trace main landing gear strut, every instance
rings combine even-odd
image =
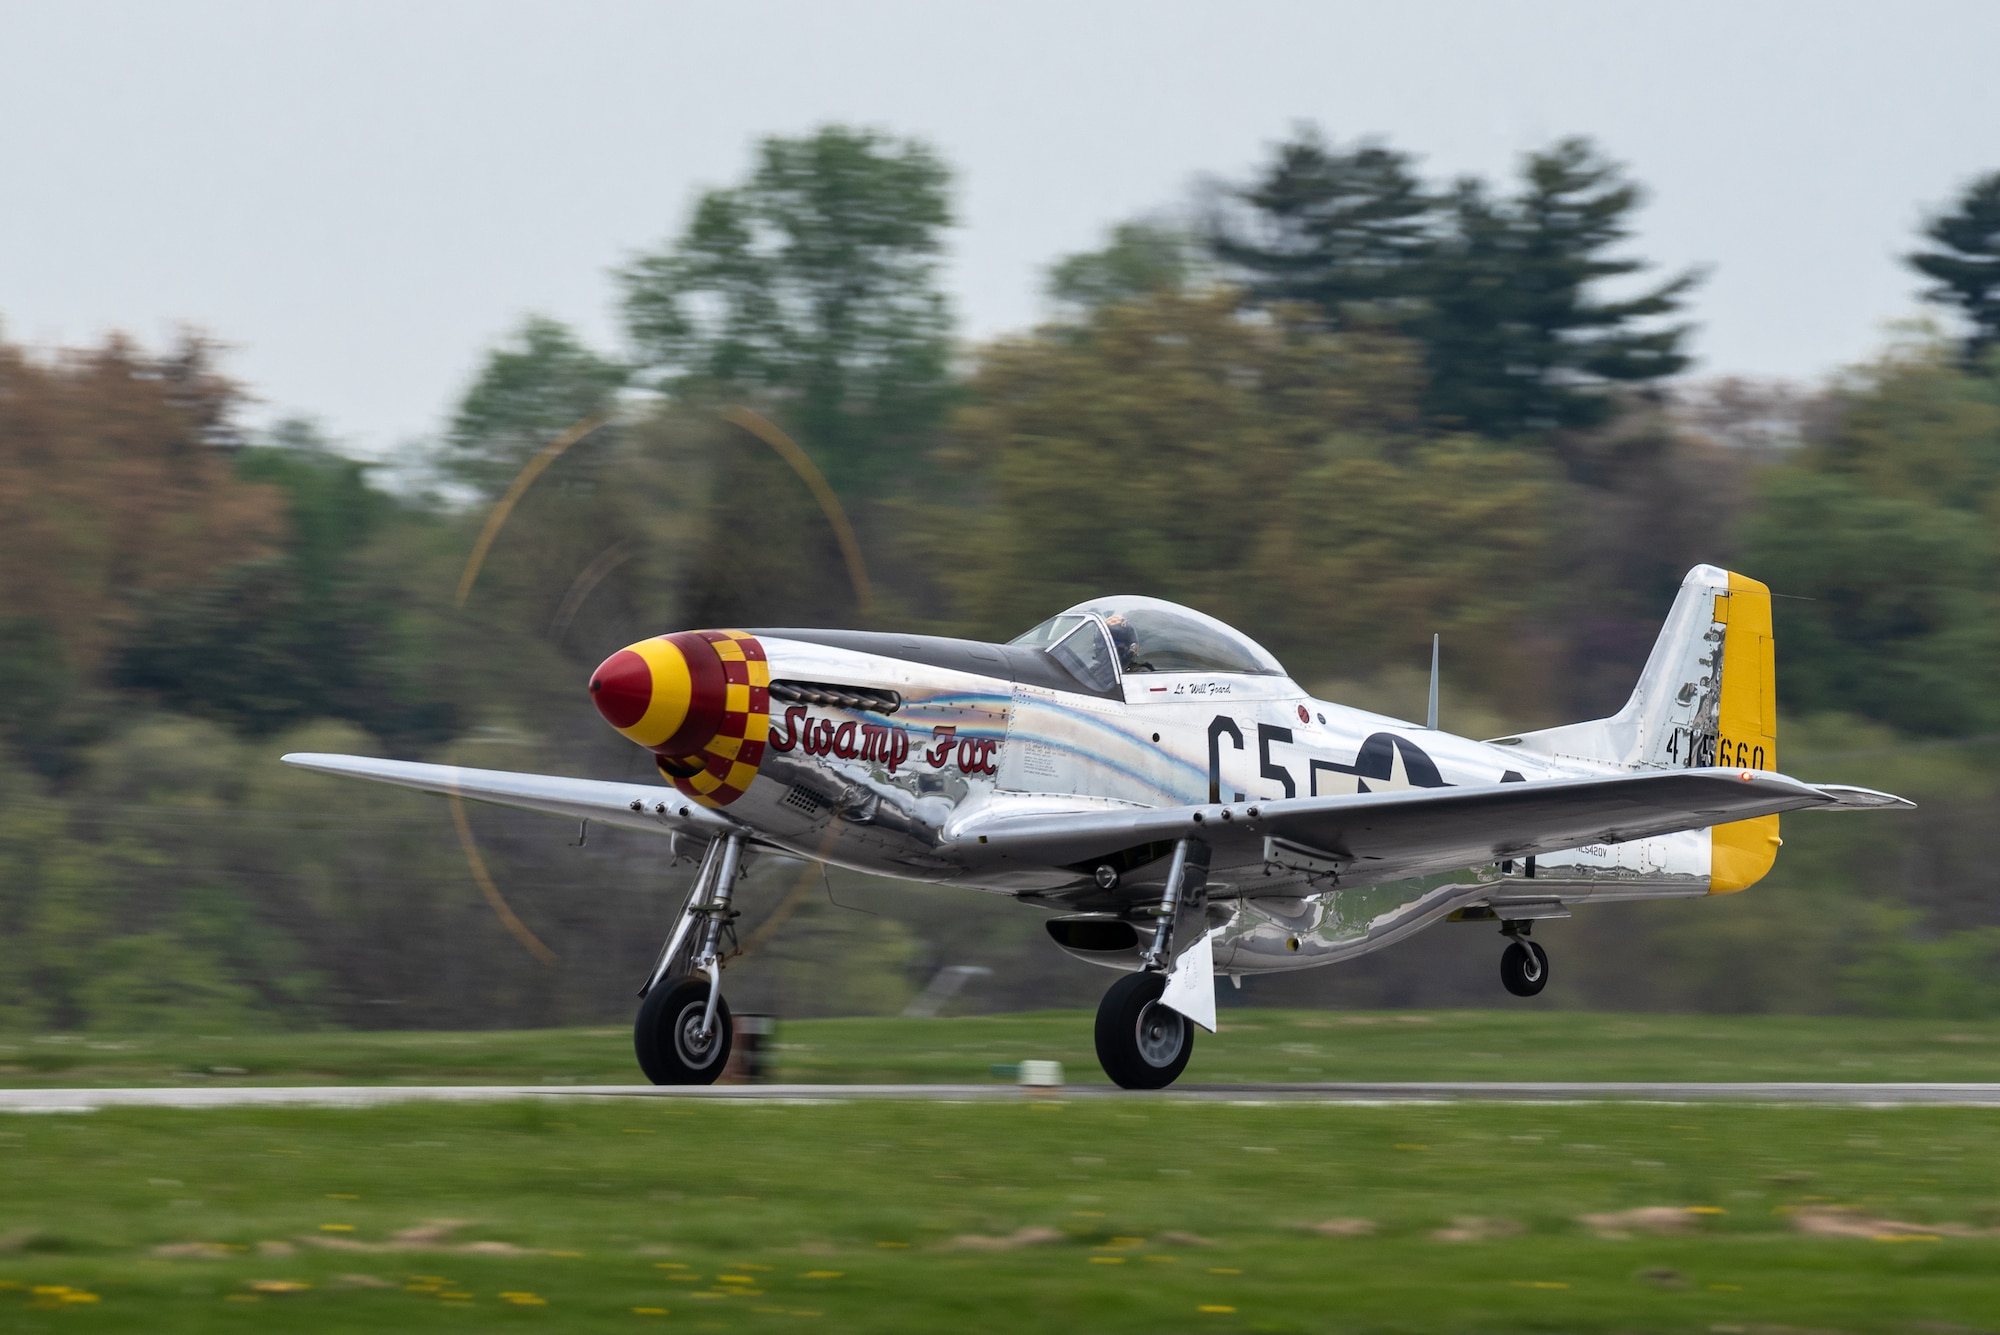
[[[720,992],[724,931],[734,937],[731,897],[741,865],[741,837],[732,834],[710,842],[685,905],[640,994],[643,1000],[635,1022],[634,1041],[640,1068],[657,1085],[713,1084],[728,1062],[733,1037],[730,1011]],[[684,953],[692,950],[685,973],[674,973]]]
[[[1160,1089],[1172,1083],[1183,1072],[1192,1054],[1195,1025],[1185,1016],[1159,1002],[1166,987],[1175,930],[1185,908],[1192,840],[1177,841],[1161,903],[1153,911],[1156,917],[1152,939],[1143,956],[1142,971],[1124,976],[1108,990],[1098,1009],[1095,1028],[1095,1047],[1101,1066],[1114,1083],[1126,1089]]]
[[[1528,939],[1533,920],[1510,920],[1504,922],[1500,932],[1511,940],[1502,955],[1500,969],[1503,986],[1514,996],[1527,997],[1539,994],[1546,986],[1549,976],[1548,956],[1542,947]]]

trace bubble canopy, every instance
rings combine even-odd
[[[1108,597],[1082,603],[1017,637],[1012,643],[1054,649],[1095,616],[1110,633],[1119,666],[1124,673],[1211,672],[1281,676],[1285,672],[1277,660],[1253,640],[1213,617],[1161,599],[1133,595]]]

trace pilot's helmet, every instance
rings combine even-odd
[[[1110,633],[1121,666],[1130,667],[1137,659],[1137,640],[1136,633],[1130,622],[1121,614],[1114,613],[1106,618],[1106,625]]]

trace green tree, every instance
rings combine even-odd
[[[1471,177],[1440,194],[1426,189],[1406,154],[1370,140],[1342,150],[1307,128],[1282,145],[1252,184],[1236,190],[1209,228],[1208,248],[1258,304],[1293,302],[1312,306],[1329,328],[1392,328],[1422,343],[1429,384],[1423,406],[1439,424],[1495,437],[1599,427],[1615,414],[1612,387],[1656,381],[1685,369],[1687,326],[1659,323],[1677,313],[1699,276],[1688,272],[1625,299],[1605,298],[1600,286],[1641,273],[1647,265],[1612,253],[1626,239],[1642,192],[1587,140],[1574,137],[1524,159],[1519,192],[1503,199]]]
[[[1431,314],[1421,327],[1431,382],[1426,405],[1433,417],[1497,437],[1538,430],[1589,428],[1605,422],[1615,410],[1606,389],[1662,379],[1685,369],[1688,326],[1654,323],[1677,313],[1699,276],[1686,272],[1635,296],[1615,301],[1598,296],[1599,284],[1641,273],[1645,263],[1609,254],[1630,235],[1630,217],[1641,201],[1641,190],[1584,138],[1571,138],[1524,160],[1520,193],[1499,203],[1475,182],[1464,182],[1451,194],[1445,241],[1427,272]]]
[[[948,170],[927,144],[870,131],[829,125],[804,138],[767,137],[759,147],[756,167],[743,185],[704,193],[683,233],[668,246],[640,257],[621,273],[628,330],[645,372],[656,385],[684,393],[720,392],[758,396],[775,406],[819,459],[836,487],[852,492],[908,462],[949,401],[950,316],[936,277],[945,231],[951,224]]]
[[[261,734],[323,716],[351,720],[404,748],[441,740],[453,727],[455,711],[447,695],[433,690],[405,644],[400,593],[367,575],[362,553],[389,524],[412,521],[394,499],[369,485],[366,465],[336,455],[310,424],[293,420],[274,429],[269,444],[242,450],[236,461],[238,476],[275,488],[288,502],[289,522],[282,553],[233,565],[201,585],[145,596],[137,623],[114,657],[111,679],[120,688],[145,694],[163,706]]]
[[[1908,254],[1906,262],[1937,285],[1924,294],[1927,300],[1955,307],[1972,327],[1962,346],[1966,364],[1977,364],[1988,349],[2000,343],[2000,172],[1994,172],[1969,183],[1953,210],[1933,217],[1922,232],[1933,248]]]
[[[1248,292],[1259,302],[1303,302],[1318,308],[1336,328],[1353,322],[1376,323],[1410,313],[1412,302],[1423,294],[1423,277],[1434,246],[1434,203],[1413,170],[1410,156],[1368,139],[1346,149],[1327,142],[1315,128],[1303,127],[1280,146],[1252,183],[1231,193],[1237,208],[1220,210],[1210,226],[1208,244],[1217,261],[1243,275]]]
[[[1116,301],[1132,300],[1184,288],[1198,271],[1189,237],[1178,228],[1145,222],[1130,222],[1114,226],[1105,248],[1071,255],[1050,268],[1046,286],[1049,297],[1078,312],[1088,312]]]
[[[545,316],[531,315],[487,355],[486,361],[461,400],[446,433],[447,465],[452,472],[491,493],[503,489],[526,460],[581,419],[608,411],[631,374],[626,367],[589,349],[569,327]]]
[[[1872,494],[1850,477],[1788,470],[1770,480],[1748,534],[1753,566],[1773,588],[1813,602],[1780,608],[1777,632],[1786,645],[1782,690],[1792,706],[1806,711],[1845,709],[1912,730],[1945,735],[1984,730],[1999,723],[1992,677],[1997,645],[1987,613],[1993,553],[1991,539],[1974,517],[1903,498]]]
[[[1912,349],[1850,376],[1833,398],[1835,424],[1827,437],[1767,476],[1745,533],[1748,567],[1781,593],[1776,631],[1786,646],[1780,681],[1788,706],[1808,711],[1845,710],[1926,734],[1960,734],[2000,727],[2000,551],[1993,537],[2000,512],[2000,386],[1952,367],[1946,351]]]
[[[1536,458],[1469,437],[1426,437],[1415,413],[1421,371],[1408,344],[1371,334],[1329,334],[1293,306],[1268,319],[1245,319],[1232,292],[1169,294],[1102,307],[1083,329],[1003,342],[985,350],[944,457],[982,504],[939,514],[932,563],[945,571],[969,630],[1009,637],[1067,605],[1111,592],[1151,593],[1190,603],[1260,636],[1300,675],[1371,669],[1389,655],[1416,656],[1434,629],[1462,635],[1466,651],[1512,662],[1507,634],[1544,556],[1554,480]]]
[[[1516,308],[1521,295],[1512,289],[1517,252],[1514,222],[1505,204],[1495,199],[1484,183],[1467,177],[1456,184],[1444,205],[1450,217],[1450,229],[1423,278],[1425,310],[1418,332],[1431,382],[1426,391],[1426,409],[1434,418],[1499,435],[1514,434],[1524,423],[1518,404]]]

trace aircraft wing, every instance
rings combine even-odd
[[[1215,866],[1238,866],[1270,860],[1273,852],[1317,859],[1350,883],[1369,883],[1440,872],[1600,843],[1615,843],[1794,810],[1914,805],[1902,799],[1864,789],[1814,785],[1773,773],[1716,769],[1690,769],[1639,774],[1467,787],[1430,788],[1175,808],[1007,815],[971,820],[954,832],[968,861],[993,865],[1083,866],[1121,851],[1194,835],[1211,846]]]
[[[374,780],[421,791],[657,833],[679,831],[710,836],[742,830],[736,821],[691,801],[664,785],[604,781],[324,753],[291,753],[282,757],[284,763],[312,771]]]
[[[1701,768],[1598,778],[1406,790],[1213,806],[973,816],[946,835],[967,866],[995,870],[1083,865],[1128,849],[1194,835],[1213,847],[1215,867],[1261,863],[1271,854],[1267,839],[1336,868],[1347,883],[1377,882],[1599,843],[1612,843],[1799,809],[1859,809],[1914,805],[1888,794],[1840,785],[1814,785],[1771,773]],[[322,753],[291,753],[282,760],[300,768],[632,829],[713,835],[745,831],[739,823],[662,785],[606,781]]]

